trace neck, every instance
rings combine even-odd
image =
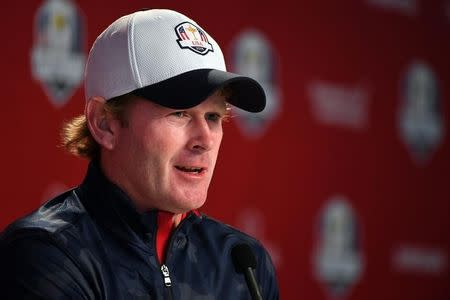
[[[174,227],[177,227],[181,221],[182,219],[182,214],[175,214],[167,212],[165,212],[163,213],[172,214],[172,220]],[[162,213],[162,212],[163,211],[159,212]]]
[[[141,198],[136,195],[130,194],[130,189],[128,189],[126,184],[126,180],[122,180],[122,172],[115,171],[119,169],[118,166],[114,165],[114,160],[110,160],[107,155],[100,155],[100,162],[99,166],[106,178],[107,178],[116,185],[124,191],[128,196],[130,200],[133,204],[136,210],[140,213],[144,213],[150,210],[157,209],[159,207],[149,207],[148,203],[144,201],[139,201]],[[174,227],[177,227],[181,221],[183,217],[183,213],[175,213],[163,210],[159,210],[159,214],[161,214],[166,220],[171,219]]]

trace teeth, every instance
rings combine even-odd
[[[195,172],[200,173],[202,170],[202,168],[194,167],[188,167],[176,166],[176,168],[182,171],[189,172]]]

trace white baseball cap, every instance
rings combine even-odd
[[[192,107],[199,104],[220,87],[230,86],[232,94],[228,102],[242,109],[252,112],[259,112],[263,110],[266,102],[264,90],[256,80],[245,76],[227,72],[222,51],[214,39],[194,21],[175,11],[164,9],[152,9],[137,12],[124,16],[114,22],[98,36],[90,51],[85,70],[85,94],[87,102],[92,96],[100,96],[108,100],[131,92],[161,105],[175,109],[183,109]]]

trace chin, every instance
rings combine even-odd
[[[178,199],[178,201],[175,201],[177,210],[178,211],[182,213],[197,209],[203,206],[206,201],[206,193],[197,194],[196,192],[196,194],[183,197],[182,199]]]

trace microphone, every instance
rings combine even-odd
[[[235,269],[237,273],[243,273],[245,277],[247,285],[251,294],[252,300],[263,300],[261,293],[255,277],[253,269],[255,269],[257,264],[256,259],[249,245],[247,244],[238,244],[232,247],[231,254],[233,263]]]

